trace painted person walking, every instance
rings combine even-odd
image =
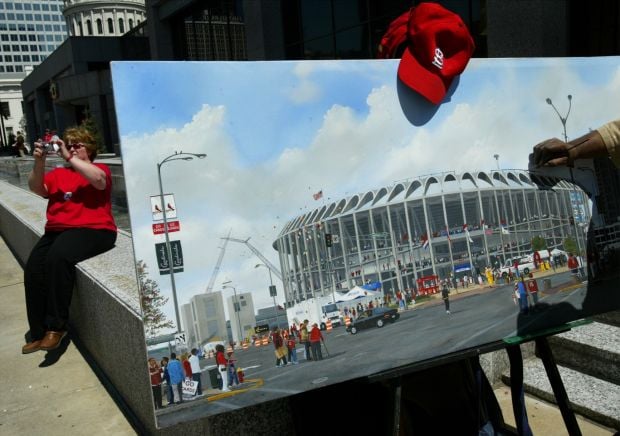
[[[450,293],[447,282],[444,278],[441,283],[442,289],[441,287],[441,292],[442,298],[444,302],[445,308],[447,314],[451,314],[450,309],[449,293]]]

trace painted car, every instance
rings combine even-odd
[[[376,327],[381,328],[387,323],[393,323],[401,317],[396,308],[380,307],[364,311],[345,329],[352,334],[356,334],[359,330],[367,328]]]

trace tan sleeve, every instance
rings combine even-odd
[[[616,167],[620,168],[620,119],[613,121],[608,123],[597,129],[597,130],[601,136],[610,156]]]

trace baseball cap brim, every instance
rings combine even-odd
[[[418,60],[413,55],[408,47],[404,52],[400,62],[398,70],[398,76],[403,83],[421,95],[434,104],[438,104],[443,100],[453,79],[446,79],[438,75],[431,72],[426,68],[420,64]]]

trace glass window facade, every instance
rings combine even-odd
[[[43,55],[48,55],[58,47],[68,37],[64,25],[44,26],[44,22],[54,21],[65,22],[61,12],[63,5],[62,0],[50,0],[43,2],[25,1],[21,2],[6,2],[2,3],[5,10],[14,11],[38,11],[45,10],[46,14],[37,14],[16,12],[4,13],[0,14],[0,29],[3,33],[2,41],[6,41],[5,36],[12,41],[36,41],[38,36],[43,36],[39,40],[47,39],[50,43],[39,47],[26,45],[14,45],[7,50],[7,46],[3,46],[3,52],[11,51],[14,56],[8,62],[5,55],[0,63],[6,72],[23,72],[27,66],[36,66],[39,62],[39,56],[21,56],[24,54],[39,48]]]

